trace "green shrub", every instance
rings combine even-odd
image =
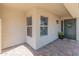
[[[64,33],[62,32],[57,33],[60,35],[64,35]]]

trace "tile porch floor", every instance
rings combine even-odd
[[[0,56],[79,56],[79,41],[67,39],[61,40],[59,39],[55,41],[50,43],[50,44],[47,45],[37,50],[32,49],[28,44],[24,44],[17,46],[12,47],[10,48],[4,49],[2,54],[0,54]]]

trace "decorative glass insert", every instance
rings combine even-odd
[[[27,25],[32,25],[32,17],[27,17]]]
[[[46,17],[41,16],[41,25],[48,25],[48,18]]]
[[[72,24],[66,24],[65,27],[70,28],[72,27]]]
[[[48,17],[41,16],[40,21],[40,36],[48,35]]]
[[[32,17],[27,17],[27,36],[33,37],[32,36]]]

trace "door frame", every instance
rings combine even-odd
[[[76,33],[77,35],[76,31],[77,33],[76,29],[77,30],[76,26],[77,28],[76,22],[77,24],[76,20],[77,22],[76,18],[71,18],[73,19],[64,19],[63,22],[63,33],[64,31],[64,21],[67,20],[73,20],[74,19],[76,23],[75,24],[76,28],[75,26],[75,35],[76,39],[74,40],[77,40]]]

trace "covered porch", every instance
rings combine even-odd
[[[0,9],[1,7],[0,14],[0,33],[1,31],[0,36],[0,52],[4,52],[0,55],[30,55],[28,54],[33,55],[78,55],[77,48],[78,50],[79,30],[79,15],[75,12],[79,10],[78,9],[77,7],[76,9],[77,4],[64,4],[58,3],[60,4],[0,4]],[[59,40],[58,37],[58,33],[61,32],[61,28],[65,25],[61,26],[61,21],[64,21],[66,19],[71,19],[72,20],[74,17],[76,20],[77,21],[70,23],[72,22],[70,20],[66,22],[69,23],[73,24],[71,23],[74,23],[74,27],[72,28],[76,31],[69,30],[72,31],[70,34],[70,35],[73,34],[71,37],[75,36],[75,40],[66,39],[62,40]],[[69,33],[69,31],[66,31],[67,34],[69,34]],[[70,37],[70,36],[69,35],[65,35],[69,37]],[[71,8],[74,6],[75,8]],[[71,33],[73,32],[74,32],[75,33]],[[68,26],[70,26],[69,24]],[[67,29],[69,29],[68,27]],[[73,13],[74,12],[76,13]]]

